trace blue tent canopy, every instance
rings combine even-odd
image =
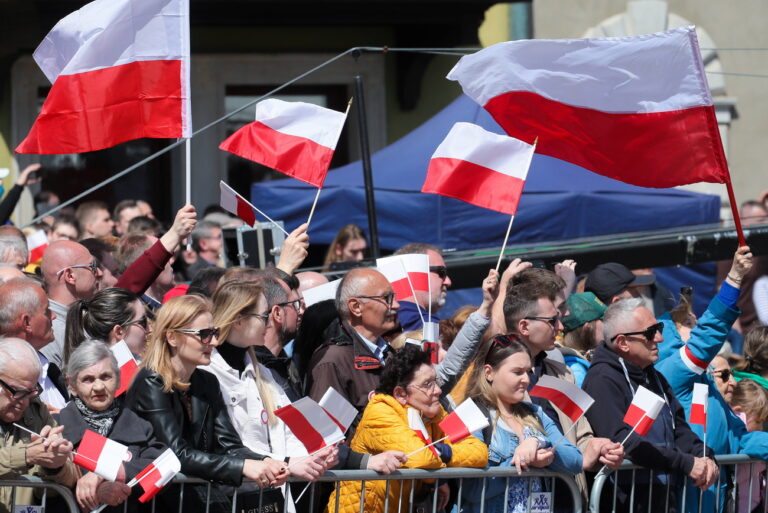
[[[615,233],[649,230],[715,222],[719,219],[720,197],[672,189],[653,189],[637,187],[603,177],[571,164],[542,155],[535,155],[514,222],[510,244],[559,240]],[[509,220],[508,216],[481,208],[450,198],[420,192],[431,155],[456,122],[463,121],[475,123],[492,132],[504,133],[488,113],[466,96],[461,96],[410,134],[372,155],[377,217],[381,248],[394,249],[406,243],[416,241],[432,243],[444,248],[469,249],[500,246]],[[351,223],[367,228],[362,163],[357,161],[329,172],[310,229],[312,242],[329,244],[341,226]],[[316,189],[294,179],[283,179],[252,184],[252,203],[274,218],[284,220],[288,228],[293,228],[306,221]]]

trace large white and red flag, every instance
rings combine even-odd
[[[357,416],[359,411],[344,397],[332,387],[329,388],[320,400],[319,404],[325,411],[329,415],[332,420],[338,424],[342,432],[346,432]]]
[[[93,431],[86,429],[78,447],[77,452],[73,453],[73,459],[74,463],[95,473],[107,480],[114,481],[123,462],[130,458],[130,454],[126,446],[105,437]]]
[[[385,276],[390,283],[395,294],[395,299],[399,301],[413,296],[413,292],[421,291],[425,292],[429,291],[429,257],[425,254],[405,254],[379,258],[376,261],[377,269]]]
[[[489,425],[487,417],[471,399],[467,399],[451,413],[444,418],[438,425],[448,437],[452,443],[456,443],[467,437],[473,432],[483,429]]]
[[[237,131],[220,144],[218,148],[274,169],[318,188],[322,187],[347,115],[340,112],[304,102],[289,102],[271,98],[259,102],[256,107],[256,120]]]
[[[55,154],[79,153],[107,148],[125,141],[146,137],[159,138],[189,137],[191,133],[191,118],[189,68],[190,61],[188,0],[95,0],[60,20],[34,52],[34,58],[52,85],[38,117],[25,140],[15,150],[19,153]]]
[[[171,449],[167,449],[136,476],[133,481],[141,485],[144,492],[139,498],[140,503],[145,503],[151,500],[165,485],[171,481],[181,468],[181,464],[177,457]]]
[[[345,437],[338,425],[325,411],[319,404],[308,397],[304,397],[288,405],[274,411],[275,415],[279,417],[302,443],[310,454],[340,441]]]
[[[542,375],[539,379],[536,384],[529,392],[530,396],[543,398],[548,400],[569,417],[575,423],[594,403],[594,399],[573,383],[547,375]]]
[[[703,383],[695,383],[693,389],[692,398],[689,421],[692,424],[698,424],[703,426],[704,433],[706,432],[707,418],[708,392],[709,392],[708,385]]]
[[[639,186],[652,187],[669,187],[698,182],[725,183],[729,178],[711,95],[704,70],[694,27],[681,27],[674,30],[635,37],[563,40],[526,40],[500,43],[462,58],[448,75],[449,79],[458,81],[466,94],[486,109],[509,135],[530,142],[538,138],[537,152],[576,164],[599,174]]]
[[[431,157],[422,191],[455,198],[471,204],[511,215],[516,212],[534,152],[534,146],[514,138],[489,132],[474,124],[463,122],[455,124]]]
[[[435,457],[439,458],[440,456],[435,446],[429,444],[432,444],[432,440],[422,419],[421,414],[417,409],[411,408],[407,408],[407,413],[409,426],[415,433],[417,437],[423,441],[425,445],[428,445]]]
[[[42,259],[43,254],[48,246],[48,239],[44,230],[38,230],[26,237],[27,246],[29,251],[29,256],[28,263],[34,263]]]
[[[650,430],[664,404],[664,400],[656,394],[644,387],[639,386],[627,411],[623,420],[627,424],[634,427],[634,431],[641,436],[645,436]]]
[[[125,341],[121,340],[109,347],[117,361],[120,372],[120,383],[115,395],[116,397],[127,391],[138,371],[138,364]]]

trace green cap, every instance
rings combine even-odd
[[[571,294],[566,301],[569,310],[569,314],[561,320],[563,324],[566,332],[572,331],[584,324],[590,321],[601,319],[607,307],[596,295],[590,292]]]

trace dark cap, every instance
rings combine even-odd
[[[584,324],[593,320],[602,319],[604,313],[607,308],[606,305],[591,292],[571,294],[566,301],[568,308],[569,314],[562,319],[563,324],[566,332],[570,332]]]
[[[602,301],[607,304],[610,303],[612,297],[621,293],[624,289],[628,287],[650,285],[655,282],[655,277],[653,274],[643,275],[635,275],[625,266],[619,263],[609,262],[598,266],[587,275],[585,286],[585,291],[592,292]]]

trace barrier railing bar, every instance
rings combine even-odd
[[[0,488],[11,487],[12,503],[12,507],[15,507],[16,488],[22,487],[25,488],[43,489],[43,499],[47,500],[47,490],[49,489],[56,492],[62,499],[65,503],[70,513],[79,513],[80,510],[70,489],[63,485],[53,482],[44,480],[36,476],[24,475],[16,479],[3,479],[0,483]]]

